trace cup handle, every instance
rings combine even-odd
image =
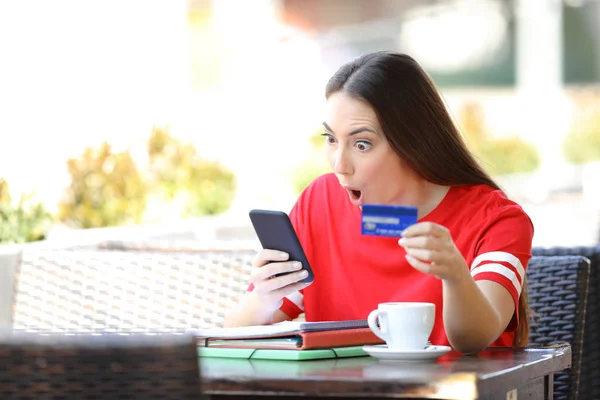
[[[377,325],[377,319],[381,314],[385,314],[386,313],[379,310],[380,309],[376,309],[372,311],[371,311],[368,317],[368,323],[369,327],[373,332],[374,334],[383,340],[387,342],[388,340],[387,333],[384,329],[380,329]]]

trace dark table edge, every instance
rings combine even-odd
[[[488,374],[479,376],[477,384],[477,391],[479,395],[484,395],[497,392],[506,387],[505,380],[508,379],[518,384],[523,384],[537,377],[543,376],[547,376],[556,372],[570,368],[572,364],[572,353],[570,344],[561,344],[556,346],[533,348],[527,348],[527,351],[540,351],[555,350],[554,354],[548,356],[552,363],[549,363],[545,360],[539,360],[526,364],[528,368],[524,365],[516,367],[510,370],[497,373]]]
[[[204,392],[208,395],[225,396],[238,395],[271,397],[279,395],[287,397],[300,396],[306,397],[335,395],[337,397],[368,397],[454,399],[475,398],[508,389],[505,380],[509,378],[516,388],[537,377],[545,376],[570,367],[571,363],[571,347],[567,344],[553,346],[523,349],[527,351],[543,351],[554,350],[554,354],[549,354],[550,364],[544,360],[537,360],[525,365],[530,366],[538,364],[538,369],[524,368],[526,366],[518,366],[507,372],[478,375],[474,373],[455,372],[442,381],[428,384],[421,383],[415,384],[387,381],[375,382],[371,381],[367,383],[351,379],[311,379],[306,381],[306,385],[318,383],[318,387],[308,391],[307,385],[302,390],[298,390],[298,382],[291,382],[287,383],[278,378],[264,379],[259,383],[249,379],[239,378],[210,380],[210,389],[204,384]]]

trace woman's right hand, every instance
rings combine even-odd
[[[310,283],[297,282],[309,276],[307,270],[301,270],[302,266],[300,262],[294,261],[287,261],[289,257],[287,253],[275,250],[263,249],[257,256],[253,263],[254,269],[250,275],[250,279],[254,287],[253,292],[264,308],[275,310],[280,308],[283,302],[283,298],[291,294],[308,286]],[[278,274],[284,274],[286,275],[276,276]]]

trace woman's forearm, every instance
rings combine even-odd
[[[443,315],[444,327],[449,341],[453,348],[462,353],[473,353],[481,351],[495,341],[503,329],[501,325],[501,317],[468,273],[459,279],[448,281],[444,280],[442,284],[443,288]]]

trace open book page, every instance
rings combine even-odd
[[[302,322],[285,321],[283,322],[270,325],[253,326],[229,328],[198,329],[194,330],[188,330],[187,332],[200,337],[233,338],[248,337],[261,337],[287,333],[299,332]]]
[[[250,348],[282,348],[289,349],[302,347],[302,338],[299,336],[281,336],[283,337],[263,338],[245,338],[241,339],[229,338],[223,340],[219,339],[215,340],[210,340],[205,344],[209,347],[227,347]]]
[[[279,334],[305,332],[359,328],[364,328],[368,327],[366,320],[350,320],[346,321],[303,322],[299,321],[285,321],[271,325],[253,326],[229,328],[197,329],[186,331],[200,337],[208,338],[212,337],[217,338],[237,338],[266,337]]]

